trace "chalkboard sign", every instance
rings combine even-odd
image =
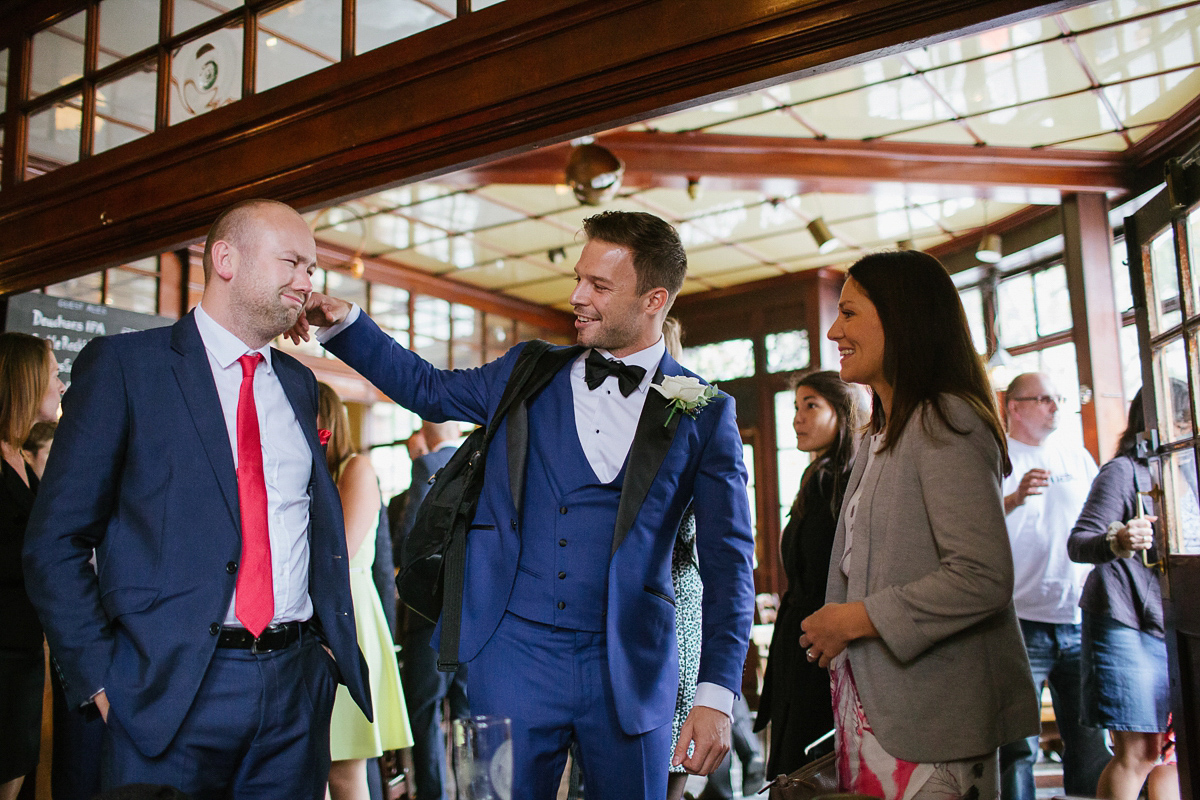
[[[155,328],[173,324],[174,319],[124,310],[33,292],[8,297],[5,318],[5,330],[27,333],[50,340],[61,370],[60,377],[69,384],[72,365],[75,357],[91,339],[101,336]]]

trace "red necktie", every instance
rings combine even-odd
[[[259,425],[253,390],[253,376],[257,365],[264,360],[260,352],[239,357],[243,372],[237,409],[238,487],[240,513],[242,525],[242,548],[236,588],[235,616],[256,638],[270,623],[274,613],[271,554],[268,527],[267,501]]]

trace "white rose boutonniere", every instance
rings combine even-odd
[[[664,376],[662,384],[650,384],[656,390],[665,398],[671,402],[671,411],[664,426],[668,425],[676,412],[681,412],[695,418],[702,407],[718,394],[717,387],[713,385],[705,385],[698,378],[687,376]]]

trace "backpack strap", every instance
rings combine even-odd
[[[580,354],[585,349],[578,346],[556,350],[547,342],[535,339],[528,342],[519,354],[495,412],[489,421],[481,445],[471,459],[471,475],[452,529],[443,564],[443,604],[440,619],[442,625],[438,659],[438,670],[450,672],[456,671],[460,664],[458,659],[465,566],[465,550],[467,533],[484,481],[486,454],[501,422],[513,407],[521,404],[534,393],[546,385],[564,364]],[[524,432],[527,439],[527,426]]]

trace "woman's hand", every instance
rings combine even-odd
[[[1151,523],[1156,517],[1132,518],[1117,534],[1116,538],[1121,548],[1128,551],[1148,550],[1154,544],[1154,533]]]
[[[801,622],[801,627],[804,633],[799,640],[801,646],[806,648],[808,661],[816,662],[823,668],[827,668],[831,660],[846,648],[849,642],[859,638],[876,638],[879,634],[870,619],[862,602],[841,604],[827,604]]]

